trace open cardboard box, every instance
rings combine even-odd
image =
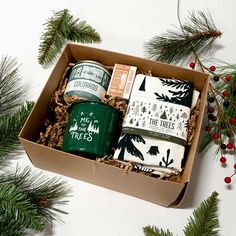
[[[63,52],[51,74],[40,96],[19,135],[19,139],[32,163],[36,167],[74,178],[117,191],[167,207],[175,207],[179,206],[183,199],[190,179],[193,164],[197,148],[203,116],[209,81],[208,75],[206,74],[167,64],[152,61],[141,58],[75,44],[67,44]],[[74,63],[83,59],[95,60],[107,65],[113,66],[117,63],[137,66],[139,71],[151,71],[153,75],[168,78],[174,78],[182,80],[188,80],[194,82],[194,86],[200,93],[201,103],[196,132],[192,144],[188,149],[186,164],[179,183],[160,179],[133,172],[125,174],[123,169],[102,163],[96,163],[92,160],[82,157],[67,153],[38,144],[36,142],[43,127],[44,120],[47,115],[49,102],[51,95],[56,89],[69,63]]]

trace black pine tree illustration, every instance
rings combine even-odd
[[[160,153],[158,147],[159,146],[150,146],[150,148],[148,152],[147,153],[151,155],[158,155],[156,154]]]
[[[165,110],[160,117],[162,119],[167,119],[167,116]]]
[[[143,106],[141,110],[144,114],[147,110],[145,106]]]
[[[163,158],[162,156],[162,162],[159,163],[161,167],[162,166],[163,168],[163,164],[161,163],[163,162],[164,163],[164,167],[168,167],[169,165],[173,163],[174,160],[172,159],[169,160],[170,153],[170,149],[167,150],[167,154],[166,159],[164,156]]]
[[[145,90],[146,80],[146,75],[143,80],[141,85],[140,86],[139,90],[142,91],[147,91]]]
[[[178,80],[163,79],[159,79],[162,81],[162,85],[164,86],[168,86],[176,89],[175,91],[171,90],[167,90],[172,94],[171,98],[166,95],[161,94],[161,95],[156,92],[155,94],[157,99],[162,101],[169,102],[186,106],[190,106],[192,98],[193,89],[193,85],[192,83]]]
[[[132,141],[140,142],[144,144],[145,144],[145,140],[139,135],[125,133],[121,135],[122,137],[118,144],[117,145],[117,149],[121,149],[121,150],[118,156],[118,160],[124,160],[125,150],[130,154],[139,158],[142,160],[144,160],[144,159],[143,155],[133,143]]]
[[[133,122],[133,118],[130,118],[132,119],[128,122],[131,124],[133,124],[134,120]]]

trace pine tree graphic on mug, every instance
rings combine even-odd
[[[95,127],[95,124],[94,126],[90,120],[90,122],[88,128],[87,127],[88,132],[92,132],[98,134],[99,134],[99,127]]]
[[[77,131],[78,127],[78,125],[76,119],[73,120],[73,125],[70,127],[69,132],[76,131]]]

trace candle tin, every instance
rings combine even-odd
[[[120,112],[116,109],[111,106],[101,102],[87,101],[81,101],[72,105],[70,112],[69,120],[67,128],[65,132],[62,148],[63,151],[87,157],[93,159],[96,157],[102,157],[111,153],[112,147],[119,136],[117,131],[119,127],[121,116]]]
[[[73,67],[69,77],[68,83],[64,94],[68,96],[71,96],[76,95],[80,97],[82,99],[94,101],[101,101],[105,94],[109,85],[111,74],[110,72],[105,66],[98,62],[90,60],[83,60],[78,63]]]

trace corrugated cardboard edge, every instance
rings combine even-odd
[[[175,74],[174,78],[181,79],[186,78],[190,70],[179,67],[167,65],[163,63],[155,62],[141,58],[127,55],[94,48],[76,44],[67,44],[63,52],[49,78],[22,130],[19,136],[21,142],[34,166],[68,176],[75,178],[117,191],[131,195],[145,200],[153,202],[166,207],[178,207],[182,201],[189,181],[197,146],[197,142],[200,134],[200,127],[195,135],[194,141],[191,147],[192,151],[191,155],[188,159],[181,179],[181,183],[177,183],[161,180],[131,172],[125,175],[121,169],[100,163],[96,164],[96,174],[101,179],[99,183],[90,176],[78,176],[78,174],[68,173],[60,169],[58,160],[64,160],[65,156],[73,163],[78,159],[78,156],[47,148],[34,142],[42,127],[37,123],[43,124],[43,120],[47,113],[48,106],[45,106],[49,101],[51,95],[56,89],[62,75],[69,62],[77,62],[79,56],[80,60],[86,59],[99,60],[101,63],[113,65],[117,63],[132,65],[138,66],[140,70],[146,70],[158,71],[158,76],[163,77],[172,77],[173,70]],[[209,80],[206,74],[199,72],[195,72],[191,74],[195,79],[195,86],[198,90],[202,90],[201,94],[201,98],[204,102],[206,99]],[[165,192],[169,190],[168,186],[174,186],[175,190],[178,195],[177,199],[165,199],[155,196],[159,192],[151,189],[155,180],[155,185],[160,185],[158,190]],[[135,179],[140,183],[150,186],[150,190],[146,189],[149,193],[140,192],[137,185],[133,190],[129,188],[130,184],[123,186],[122,181],[126,182],[129,181],[135,185]],[[50,166],[47,165],[48,151],[56,156],[61,158],[55,159],[56,167],[55,169],[51,162]],[[104,181],[104,174],[106,177],[106,173],[115,173],[115,178],[119,186],[113,186],[114,183],[110,181],[111,177],[106,178],[108,182]],[[93,161],[80,157],[80,164],[86,163],[85,171],[89,170]],[[201,112],[198,121],[198,126],[201,126],[205,104],[202,102],[200,110]],[[37,151],[41,156],[33,157]],[[80,171],[84,172],[80,165]],[[200,78],[205,78],[202,82]],[[116,178],[119,175],[120,180]],[[103,170],[101,173],[99,170]]]

